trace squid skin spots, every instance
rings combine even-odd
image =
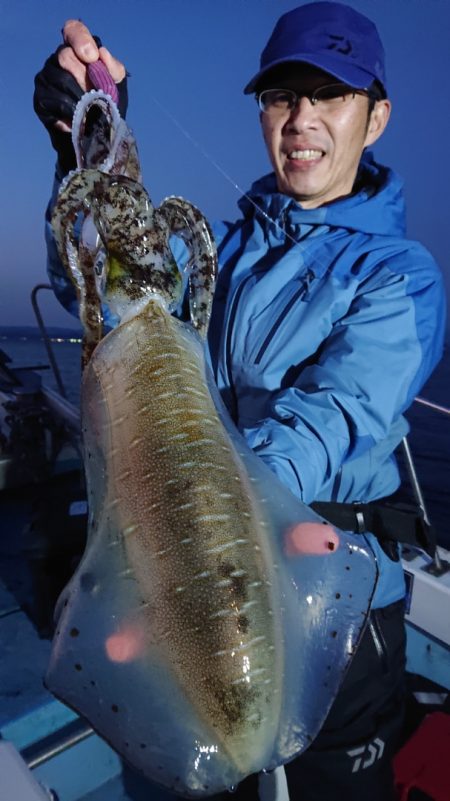
[[[295,557],[301,555],[316,555],[321,556],[333,553],[339,548],[340,540],[339,536],[335,529],[330,525],[316,522],[297,523],[285,532],[284,539],[284,551],[287,556]]]

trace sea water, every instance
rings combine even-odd
[[[443,414],[418,404],[414,403],[406,414],[411,427],[409,442],[430,519],[436,528],[440,544],[450,550],[450,415]],[[47,369],[41,371],[43,383],[57,390],[57,384],[51,369],[44,343],[39,339],[0,337],[0,348],[11,357],[11,366],[47,365]],[[68,398],[75,405],[79,405],[80,389],[80,376],[81,346],[80,342],[65,340],[53,340],[52,345],[53,351]],[[420,392],[420,397],[450,409],[450,342],[443,358],[428,382]]]
[[[44,384],[58,391],[57,381],[50,366],[48,355],[43,341],[37,338],[17,337],[0,337],[0,347],[11,359],[10,367],[30,367],[36,365],[45,368],[38,371]],[[75,336],[73,340],[61,339],[55,339],[51,341],[51,346],[66,393],[67,399],[78,407],[80,396],[81,362],[81,342]]]

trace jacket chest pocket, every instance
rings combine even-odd
[[[288,319],[290,311],[292,319],[300,316],[292,312],[294,306],[298,307],[301,302],[305,303],[305,297],[308,291],[308,285],[306,284],[298,288],[291,297],[281,312],[279,312],[275,320],[270,327],[259,348],[252,362],[256,365],[260,364],[271,344],[277,337],[277,335],[283,327],[287,328],[292,327],[292,321]]]
[[[295,288],[284,304],[270,320],[265,315],[265,322],[258,320],[259,325],[254,327],[252,334],[253,345],[251,349],[252,357],[247,361],[263,370],[271,363],[277,363],[280,369],[296,365],[312,357],[327,340],[336,325],[347,313],[353,297],[353,287],[344,288],[336,283],[317,278]]]
[[[276,314],[270,316],[270,308],[264,320],[259,319],[252,333],[253,345],[251,349],[251,357],[248,361],[256,368],[265,370],[269,363],[273,365],[274,369],[283,371],[294,365],[298,365],[313,354],[330,333],[333,322],[330,308],[323,308],[318,290],[322,282],[313,276],[295,288],[282,306],[278,308]]]

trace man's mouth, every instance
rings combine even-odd
[[[323,156],[323,151],[314,149],[300,149],[291,151],[287,155],[288,160],[304,161],[311,161],[319,159]]]

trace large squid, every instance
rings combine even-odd
[[[208,223],[196,208],[181,198],[168,198],[155,210],[140,180],[136,147],[109,97],[94,92],[81,100],[74,125],[79,167],[63,184],[52,216],[60,256],[77,289],[85,335],[82,389],[82,419],[89,508],[89,537],[84,557],[58,604],[57,627],[47,681],[50,690],[80,712],[129,762],[152,779],[185,796],[206,796],[234,786],[248,774],[285,763],[307,747],[323,722],[361,633],[376,578],[375,562],[362,539],[334,530],[286,490],[248,448],[228,418],[208,371],[203,342],[210,314],[216,270],[215,248]],[[180,236],[187,254],[184,274],[173,257],[169,237]],[[173,314],[185,293],[189,296],[190,323],[183,322]],[[117,325],[103,336],[105,308]],[[86,122],[93,110],[96,126]],[[80,234],[75,227],[84,218]]]

